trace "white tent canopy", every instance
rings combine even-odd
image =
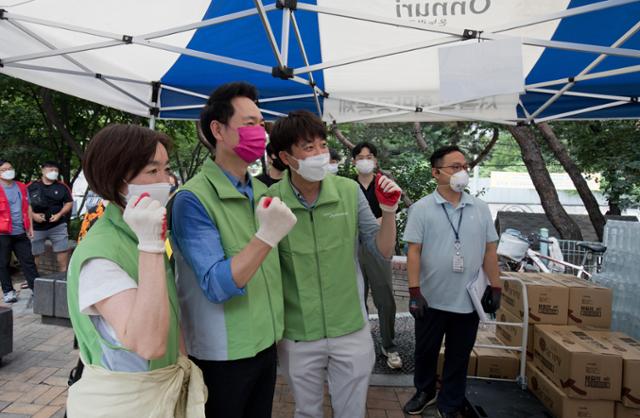
[[[245,80],[256,85],[261,93],[260,105],[265,115],[273,117],[301,107],[318,112],[328,121],[406,121],[481,120],[508,124],[558,119],[638,118],[640,109],[636,99],[640,94],[640,0],[463,0],[453,1],[381,0],[253,1],[159,0],[94,2],[77,0],[0,0],[0,61],[1,73],[138,115],[194,120],[212,89],[227,81]],[[500,84],[492,74],[513,65],[512,53],[478,64],[489,49],[478,50],[473,60],[449,68],[442,58],[454,56],[456,45],[503,48],[510,41],[517,44],[522,75],[519,89],[447,101],[450,87],[466,93]],[[452,84],[444,75],[459,77]]]

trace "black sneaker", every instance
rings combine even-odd
[[[459,412],[458,411],[454,412],[450,412],[448,413],[440,411],[440,409],[438,409],[437,412],[437,416],[440,418],[463,418],[462,414]]]
[[[430,393],[419,391],[404,405],[403,410],[406,414],[413,415],[420,415],[427,407],[435,404],[437,397],[435,392]]]

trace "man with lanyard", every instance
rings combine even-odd
[[[379,315],[381,343],[380,347],[382,353],[386,358],[387,365],[392,369],[402,369],[402,360],[394,343],[396,306],[393,291],[391,263],[387,260],[380,260],[369,253],[365,247],[361,245],[359,256],[360,266],[363,274],[365,287],[365,302],[370,288],[373,300]],[[356,180],[365,196],[376,219],[380,221],[382,213],[375,191],[374,177],[377,166],[377,149],[372,143],[362,142],[353,147],[352,154],[358,174]]]
[[[53,251],[56,255],[58,267],[58,271],[63,272],[67,270],[69,245],[68,238],[68,216],[73,206],[73,200],[69,188],[58,180],[59,174],[59,165],[54,162],[46,162],[41,166],[42,174],[41,180],[31,183],[28,187],[31,204],[33,209],[34,235],[32,242],[32,252],[38,265],[39,258],[45,251],[45,242],[48,238],[52,242]]]
[[[29,204],[27,188],[22,182],[15,181],[15,171],[11,163],[5,160],[0,160],[0,281],[3,292],[3,302],[12,303],[17,301],[9,270],[12,252],[16,255],[28,284],[29,288],[33,289],[34,281],[38,273],[31,251],[31,246],[29,238],[33,236],[33,230],[31,222],[31,208]]]
[[[201,113],[201,126],[210,148],[215,154],[215,159],[207,159],[199,173],[178,190],[171,205],[171,236],[176,266],[177,284],[186,348],[191,359],[202,369],[209,396],[206,406],[206,416],[210,418],[271,418],[277,367],[276,343],[282,338],[284,325],[282,280],[277,245],[296,223],[296,217],[281,200],[261,197],[267,190],[266,186],[248,174],[247,167],[264,154],[266,138],[261,112],[256,104],[258,95],[254,87],[246,83],[229,83],[221,86],[212,93]]]
[[[438,185],[436,191],[415,203],[410,209],[403,239],[409,243],[407,264],[410,298],[410,311],[415,319],[415,368],[414,383],[417,391],[404,407],[405,413],[418,416],[428,406],[437,403],[439,417],[458,418],[465,399],[466,374],[470,354],[475,342],[479,320],[466,287],[482,268],[490,280],[489,297],[496,310],[500,303],[501,289],[496,251],[498,236],[494,227],[490,211],[486,203],[464,192],[469,180],[467,159],[457,146],[448,146],[437,150],[431,155],[432,174]],[[445,339],[445,360],[440,393],[436,396],[436,378],[437,360],[444,337]]]
[[[276,121],[269,136],[279,157],[289,168],[282,180],[270,188],[268,193],[288,205],[299,221],[279,245],[285,301],[285,337],[278,347],[279,364],[292,390],[296,405],[295,418],[323,417],[323,389],[327,374],[334,418],[363,418],[370,375],[375,357],[372,339],[364,306],[362,275],[358,266],[358,245],[366,245],[373,256],[388,260],[394,252],[396,234],[395,213],[401,194],[400,188],[388,177],[378,176],[374,181],[383,214],[380,224],[376,221],[363,194],[351,179],[327,174],[330,159],[325,126],[317,116],[307,111],[294,111]]]

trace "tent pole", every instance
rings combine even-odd
[[[532,114],[529,116],[529,120],[533,120],[545,110],[554,103],[564,94],[573,87],[577,83],[572,80],[566,84],[542,105]],[[638,22],[630,29],[612,44],[612,47],[616,48],[623,44],[640,30],[640,22]],[[581,71],[577,76],[579,77],[587,74],[603,61],[608,56],[605,54],[601,54]]]
[[[632,103],[631,99],[623,101],[618,101],[596,106],[585,108],[563,113],[550,116],[534,120],[535,123],[539,123],[560,119],[565,117],[604,109],[608,108],[615,107],[627,104]]]
[[[628,100],[630,96],[620,96],[608,95],[592,93],[587,93],[572,91],[568,91],[563,94],[569,96],[588,98],[607,100],[613,101]],[[558,92],[558,90],[548,89],[539,89],[533,88],[531,89],[527,88],[526,91],[529,92],[545,94],[552,95]]]
[[[268,19],[265,8],[261,0],[254,0],[255,5],[268,38],[269,43],[271,47],[278,64],[278,67],[282,68],[286,67],[286,63],[284,62],[279,50],[275,37]]]
[[[295,14],[291,12],[291,22],[293,26],[297,41],[302,54],[303,60],[306,67],[309,67],[309,62],[308,58],[302,37],[299,28]],[[312,89],[314,101],[315,102],[317,111],[319,116],[322,117],[323,112],[321,107],[317,89],[316,85],[312,71],[309,71],[308,74]]]
[[[158,105],[160,100],[160,96],[161,82],[155,81],[151,83],[152,90],[151,97],[151,106],[149,109],[150,118],[149,116],[149,129],[155,130],[156,123],[156,119],[159,115],[159,109]]]
[[[634,66],[623,67],[610,70],[606,70],[601,72],[593,73],[578,77],[574,77],[574,81],[580,81],[603,78],[611,76],[615,76],[620,75],[637,72],[640,72],[640,65],[632,65]],[[536,83],[525,86],[525,89],[538,88],[557,85],[571,81],[568,77],[564,78]]]

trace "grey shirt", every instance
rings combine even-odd
[[[11,186],[6,186],[3,182],[2,185],[10,206],[12,225],[12,229],[10,234],[2,234],[5,235],[19,235],[25,233],[22,211],[22,194],[17,184],[14,181]]]
[[[420,200],[411,206],[403,238],[406,242],[422,244],[420,267],[420,289],[431,308],[458,313],[469,313],[475,311],[465,286],[475,277],[482,266],[487,243],[498,241],[488,204],[466,193],[462,195],[460,202],[455,208],[436,191]],[[461,253],[464,260],[464,272],[458,273],[453,271],[454,244],[456,239],[453,228],[447,219],[447,214],[456,230],[461,216],[459,235],[461,246]]]

